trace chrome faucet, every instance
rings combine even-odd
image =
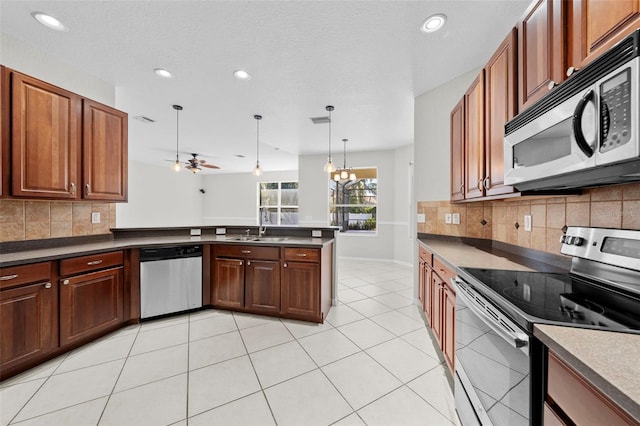
[[[264,207],[260,207],[259,210],[259,223],[258,236],[261,237],[266,233],[266,226],[263,226],[263,217]]]

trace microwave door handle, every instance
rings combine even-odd
[[[527,335],[522,333],[508,331],[500,324],[486,311],[486,307],[482,307],[469,296],[465,294],[465,290],[457,286],[456,285],[457,281],[455,278],[451,278],[451,283],[456,289],[456,298],[460,297],[463,301],[465,305],[493,331],[499,336],[515,348],[521,348],[527,346],[529,339]]]
[[[574,111],[572,123],[573,131],[576,142],[581,151],[588,157],[592,157],[594,153],[593,149],[587,142],[584,136],[581,123],[584,110],[587,104],[594,99],[595,93],[593,89],[590,89],[579,101]]]

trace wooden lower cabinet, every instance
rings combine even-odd
[[[321,317],[320,306],[320,264],[312,262],[284,262],[283,267],[281,293],[281,310],[282,314],[294,317],[315,318]]]
[[[56,283],[48,282],[41,282],[7,289],[0,290],[0,329],[2,338],[0,348],[0,378],[4,378],[6,374],[10,374],[12,370],[33,360],[41,358],[54,350],[58,344],[58,289]]]
[[[212,304],[217,307],[240,308],[244,307],[244,298],[245,280],[244,275],[245,271],[244,260],[240,259],[234,259],[216,258],[213,263],[214,265],[214,279],[212,291]]]
[[[442,294],[441,296],[442,288],[442,281],[436,273],[431,273],[431,280],[430,290],[431,298],[431,305],[430,303],[431,311],[429,317],[431,327],[434,335],[439,343],[442,341]]]
[[[60,279],[60,345],[64,346],[79,341],[89,340],[124,322],[123,295],[123,267],[114,268]]]
[[[277,314],[280,310],[280,294],[281,290],[280,281],[280,262],[274,261],[247,261],[245,283],[245,307],[250,310],[257,313]]]
[[[452,374],[454,373],[455,345],[455,292],[448,283],[445,283],[442,288],[442,325],[441,346],[443,354]]]

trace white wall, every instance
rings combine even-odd
[[[438,87],[415,98],[414,115],[415,201],[427,201],[448,200],[450,196],[450,112],[462,97],[480,70],[476,70],[462,75]]]
[[[115,106],[115,87],[111,84],[92,76],[37,49],[32,46],[5,34],[1,34],[0,51],[0,63],[16,70],[83,96],[111,106]]]
[[[202,176],[202,187],[207,191],[203,198],[202,213],[203,225],[240,225],[255,226],[257,221],[257,186],[258,182],[291,181],[298,181],[298,171],[283,171],[281,172],[266,172],[258,178],[251,173],[234,173]]]
[[[409,145],[395,150],[394,201],[394,259],[398,262],[412,264],[414,243],[416,235],[413,223],[415,219],[413,204],[413,145]]]
[[[164,167],[129,161],[128,193],[128,203],[116,203],[116,227],[152,227],[195,226],[202,225],[202,210],[203,200],[208,194],[202,194],[199,190],[202,186],[202,175],[194,175],[184,169],[177,173],[171,169],[170,165]]]
[[[329,186],[328,175],[322,170],[327,160],[327,155],[303,155],[298,157],[299,205],[299,224],[303,226],[327,226],[329,222],[328,209],[329,211]]]

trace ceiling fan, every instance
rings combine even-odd
[[[220,169],[220,167],[212,164],[208,164],[205,160],[197,158],[198,154],[196,153],[191,153],[192,157],[185,162],[185,168],[195,174],[201,171],[201,168]]]

